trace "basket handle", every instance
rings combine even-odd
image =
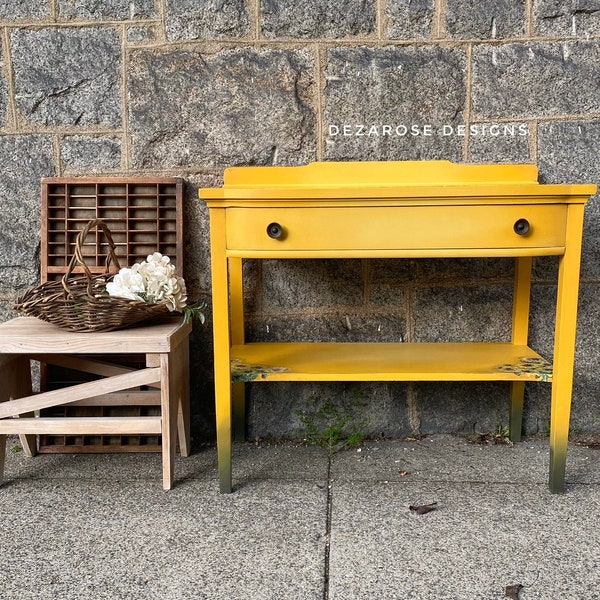
[[[93,283],[92,278],[92,274],[84,259],[82,248],[84,241],[91,230],[98,229],[102,230],[108,242],[109,250],[105,260],[105,273],[109,272],[111,261],[118,271],[121,267],[115,252],[115,245],[110,231],[105,222],[101,219],[94,219],[89,221],[83,229],[78,234],[76,239],[74,253],[71,259],[66,272],[62,278],[62,285],[67,294],[71,293],[68,280],[73,270],[76,266],[81,266],[87,279],[87,289],[88,295],[93,296],[92,287]]]

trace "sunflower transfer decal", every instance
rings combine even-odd
[[[550,381],[553,373],[553,367],[551,363],[542,357],[521,357],[514,362],[501,365],[497,367],[498,371],[515,373],[518,376],[533,376],[542,381]]]

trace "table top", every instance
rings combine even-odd
[[[429,161],[400,161],[316,162],[301,166],[268,166],[232,167],[225,170],[223,187],[217,188],[201,188],[198,195],[211,207],[237,206],[239,202],[250,203],[263,202],[267,205],[286,200],[304,203],[313,200],[343,202],[394,199],[408,202],[426,198],[446,203],[453,201],[502,199],[525,198],[529,201],[555,201],[573,203],[583,203],[597,191],[597,186],[589,184],[539,184],[537,166],[530,164],[460,164],[442,160]]]
[[[153,321],[119,330],[106,332],[71,332],[33,317],[19,317],[0,324],[0,353],[11,354],[33,354],[38,353],[53,354],[75,354],[94,353],[105,354],[166,353],[187,338],[192,328],[191,323],[183,323],[183,317],[176,316]]]

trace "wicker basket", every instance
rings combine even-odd
[[[25,292],[16,299],[13,308],[24,315],[33,316],[72,331],[88,332],[107,331],[123,328],[149,319],[170,314],[168,308],[165,304],[157,304],[111,296],[106,293],[106,285],[120,268],[110,230],[102,220],[96,219],[88,222],[84,229],[77,236],[74,253],[67,270],[61,280],[46,282]],[[83,257],[82,248],[85,238],[92,229],[101,229],[106,237],[109,248],[105,264],[105,273],[93,276]],[[81,276],[71,276],[75,267],[81,267],[85,274]],[[111,273],[111,263],[115,272]]]

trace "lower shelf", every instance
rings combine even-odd
[[[160,391],[146,391],[117,392],[72,403],[44,409],[40,412],[40,416],[49,418],[76,417],[143,417],[160,415]],[[58,435],[46,433],[38,435],[38,452],[42,454],[49,453],[156,453],[162,451],[161,436],[141,434],[129,435],[118,434],[74,435]],[[41,375],[43,390],[57,389],[92,380],[97,377],[78,370],[53,364],[42,363]],[[145,367],[145,356],[140,354],[122,355],[81,355],[81,357],[136,369]]]
[[[39,443],[38,452],[46,454],[55,453],[97,454],[112,453],[158,453],[162,451],[161,440],[160,436],[50,436],[45,434],[39,436]]]
[[[398,381],[552,381],[552,364],[527,346],[508,343],[251,343],[233,346],[231,350],[232,378],[233,382],[266,381],[359,381],[381,380]]]

